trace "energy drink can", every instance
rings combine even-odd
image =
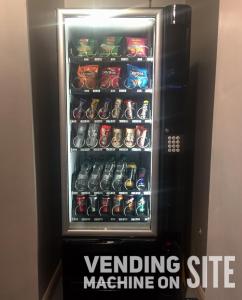
[[[110,201],[110,197],[108,196],[104,196],[101,198],[99,212],[100,215],[104,214],[108,214],[109,213]]]
[[[134,196],[127,196],[127,197],[124,202],[124,214],[125,216],[130,215],[134,215],[135,209],[135,200]]]
[[[141,195],[142,196],[138,196],[136,200],[136,215],[138,216],[145,215],[147,211],[147,205],[145,197]]]
[[[136,182],[136,186],[139,191],[144,191],[145,189],[145,179],[146,169],[144,168],[139,168],[138,173],[138,174]]]
[[[95,214],[97,211],[97,201],[98,197],[93,195],[90,195],[89,198],[89,205],[87,209],[87,213],[88,215],[93,214]]]
[[[76,198],[76,213],[81,214],[86,214],[87,210],[87,197],[84,195],[77,195]]]
[[[112,212],[113,216],[115,214],[121,214],[122,212],[122,211],[123,195],[115,195],[113,199],[113,203]]]
[[[135,185],[135,181],[136,173],[137,168],[136,163],[128,163],[127,168],[127,174],[126,179],[124,185],[126,189],[126,190],[130,190],[134,189]]]

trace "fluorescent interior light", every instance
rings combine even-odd
[[[133,28],[135,29],[140,28],[138,29],[144,28],[151,27],[154,25],[155,19],[153,18],[134,17],[126,18],[120,18],[107,16],[99,13],[99,14],[95,15],[83,16],[78,16],[74,18],[65,18],[65,25],[69,27],[80,27],[91,28],[95,27],[102,28],[124,28],[122,29],[129,28],[127,29]]]

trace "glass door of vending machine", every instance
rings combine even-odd
[[[160,70],[162,11],[157,9],[99,10],[66,10],[58,10],[59,33],[60,122],[61,132],[63,233],[67,236],[155,236],[157,232],[159,177],[160,118],[160,97],[161,79]]]

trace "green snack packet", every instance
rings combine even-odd
[[[90,56],[95,55],[96,41],[92,38],[80,38],[77,43],[77,48],[76,46],[77,51],[77,55],[80,56]]]
[[[118,56],[120,51],[120,46],[122,38],[121,36],[106,36],[102,41],[100,45],[100,49],[99,54],[103,56]]]

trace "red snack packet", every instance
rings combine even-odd
[[[93,89],[97,87],[97,78],[99,65],[92,65],[80,66],[79,64],[77,71],[77,75],[79,80],[78,83],[78,87],[83,88]]]
[[[147,39],[146,38],[132,37],[126,37],[127,52],[127,56],[138,57],[147,57],[148,55]]]
[[[103,88],[119,88],[120,75],[121,69],[120,67],[104,67],[101,72],[101,80],[100,87]]]

